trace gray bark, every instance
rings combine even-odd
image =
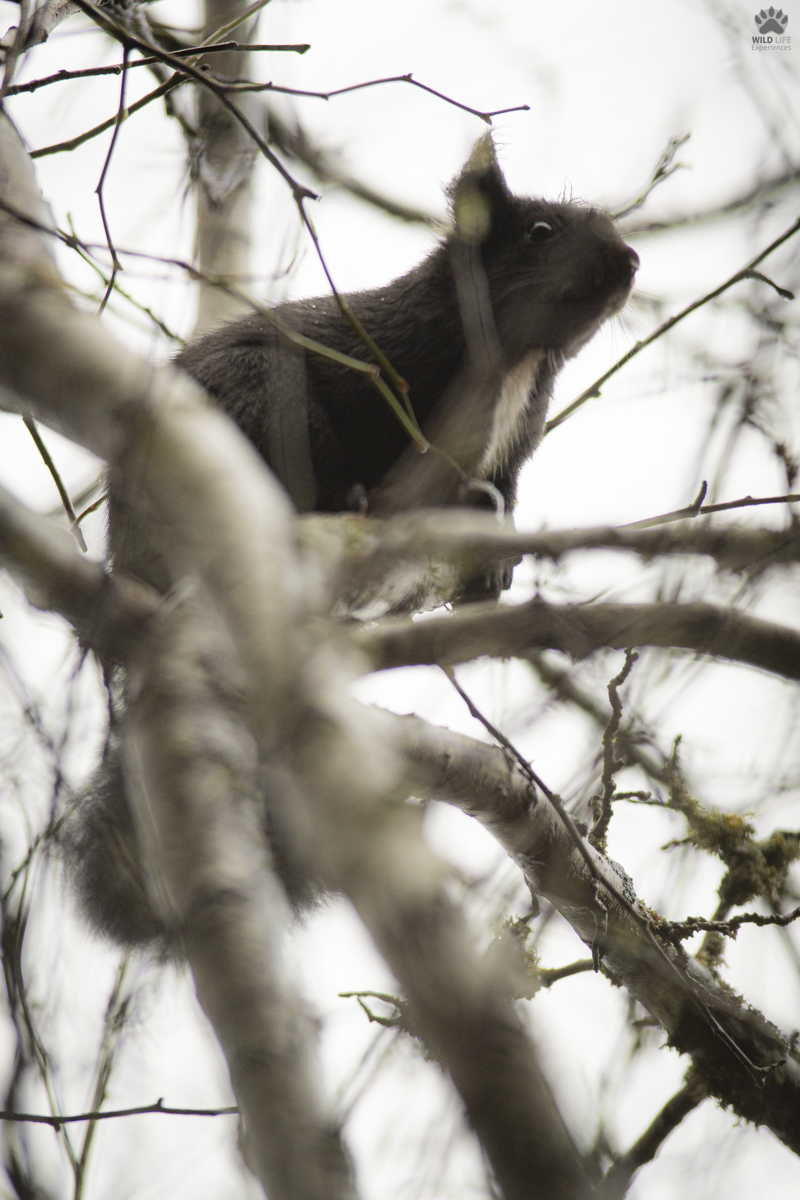
[[[462,915],[444,894],[444,869],[426,849],[413,815],[399,803],[401,774],[396,757],[381,744],[380,725],[347,699],[346,689],[356,669],[350,651],[314,609],[314,591],[298,560],[293,519],[286,496],[240,432],[206,402],[196,386],[173,370],[155,371],[112,342],[97,321],[72,309],[60,291],[12,264],[0,266],[0,321],[8,334],[0,344],[0,384],[39,418],[111,461],[117,486],[126,485],[130,503],[171,566],[176,586],[197,578],[227,633],[243,677],[244,708],[262,766],[273,778],[293,774],[297,785],[292,800],[297,832],[328,882],[348,894],[406,993],[414,1024],[460,1090],[470,1122],[482,1141],[507,1200],[528,1200],[533,1177],[543,1200],[571,1200],[589,1193],[582,1166],[512,1004],[509,982],[475,955]],[[159,780],[173,777],[187,762],[162,744],[156,718],[137,724],[132,750],[149,808],[166,801],[168,789]],[[161,883],[165,897],[182,895],[170,854],[161,854]],[[249,1128],[249,1139],[277,1137],[267,1125],[268,1105],[259,1129]],[[168,828],[172,819],[165,808],[153,827]],[[236,1063],[229,1061],[234,1087],[243,1087]],[[239,1099],[248,1112],[247,1088]]]

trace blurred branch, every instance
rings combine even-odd
[[[674,158],[679,148],[687,142],[691,135],[687,133],[680,137],[671,137],[648,181],[635,198],[622,208],[612,214],[614,220],[621,220],[643,205],[653,190],[671,176],[675,171],[685,168],[686,164],[673,162]]]
[[[319,182],[332,184],[393,217],[409,223],[418,223],[437,228],[442,222],[427,212],[394,200],[349,173],[338,163],[336,155],[318,145],[304,125],[297,120],[290,126],[276,110],[264,103],[262,114],[265,136],[285,155],[303,163],[314,175]]]
[[[623,1200],[635,1175],[640,1168],[654,1159],[663,1143],[685,1118],[692,1111],[705,1099],[708,1094],[693,1072],[693,1078],[668,1101],[647,1129],[626,1154],[620,1157],[609,1169],[598,1191],[598,1200]]]
[[[0,560],[23,587],[30,602],[37,608],[58,612],[72,623],[85,643],[92,646],[100,656],[115,661],[125,660],[138,640],[144,627],[157,611],[160,600],[157,594],[143,584],[117,575],[111,578],[102,567],[79,554],[71,537],[49,519],[34,514],[4,489],[0,488]]]
[[[36,416],[111,461],[114,485],[140,523],[143,554],[154,538],[175,580],[198,578],[206,614],[218,613],[246,679],[221,693],[246,704],[247,726],[257,736],[260,766],[276,784],[269,792],[280,806],[280,785],[293,788],[283,807],[302,846],[330,886],[344,889],[401,985],[422,1038],[453,1079],[508,1200],[528,1200],[534,1176],[544,1199],[574,1200],[587,1194],[583,1167],[511,999],[510,982],[479,959],[463,915],[443,889],[445,870],[426,848],[416,818],[401,805],[386,804],[397,792],[398,767],[377,726],[347,697],[354,670],[348,650],[309,607],[314,598],[297,553],[293,518],[285,495],[239,431],[180,372],[152,369],[113,341],[97,320],[71,309],[57,286],[32,287],[27,272],[4,264],[0,268],[0,383],[28,403]],[[181,742],[181,717],[195,704],[210,715],[218,697],[191,664],[204,664],[205,627],[179,624],[189,602],[174,600],[152,624],[152,641],[137,678],[138,707],[129,763],[145,776],[161,834],[176,818],[171,780],[180,786],[181,804],[207,803],[206,817],[227,812],[222,767],[204,768],[217,734],[198,742],[188,715],[182,721],[190,742]],[[247,1057],[228,1062],[263,1179],[272,1152],[279,1153],[283,1109],[269,1110],[267,1094],[243,1070],[263,1071],[262,1059]],[[197,843],[185,838],[186,821],[180,820],[180,875],[172,876],[145,823],[146,842],[162,865],[163,912],[190,915],[193,872],[205,862],[208,823],[199,826]],[[243,1030],[223,1024],[224,1008],[210,993],[243,982],[239,968],[220,971],[230,952],[221,941],[214,959],[205,950],[193,965],[206,1010],[216,1014],[217,1034],[228,1051],[242,1045]],[[237,835],[251,810],[247,803],[239,807],[230,834],[248,862],[260,843]],[[200,652],[185,655],[187,676],[174,656],[179,635]],[[245,734],[241,721],[230,728],[237,739]],[[251,992],[252,962],[245,957]]]
[[[558,561],[566,554],[581,550],[626,550],[649,560],[661,556],[707,554],[726,570],[754,572],[773,564],[790,564],[800,560],[800,531],[793,524],[781,530],[736,526],[714,527],[705,522],[688,524],[676,529],[655,529],[667,518],[655,518],[621,527],[605,526],[560,531],[518,532],[510,521],[500,524],[492,514],[466,509],[404,512],[384,521],[338,517],[344,547],[337,582],[338,599],[352,612],[367,595],[374,604],[392,576],[404,575],[409,595],[419,595],[425,577],[430,588],[437,579],[447,588],[447,568],[471,574],[487,569],[502,560],[528,554]],[[669,521],[693,517],[698,510],[691,508],[668,514]],[[707,505],[699,512],[749,505],[747,500],[719,506]],[[320,517],[303,517],[302,525],[312,528],[320,523]],[[788,497],[769,498],[770,503],[792,499]],[[393,591],[393,601],[398,611],[397,595]]]
[[[717,298],[735,284],[752,277],[755,267],[800,230],[800,217],[791,226],[745,266],[720,285],[686,307],[663,323],[644,339],[638,342],[575,400],[545,424],[545,435],[559,426],[583,406],[588,400],[598,398],[605,383],[643,350],[659,339],[686,317]],[[775,287],[770,279],[764,281]]]
[[[688,227],[694,225],[723,219],[737,212],[746,210],[770,200],[775,194],[785,190],[800,182],[800,169],[794,168],[761,182],[748,191],[724,204],[691,214],[660,220],[636,223],[624,223],[622,232],[625,238]]]
[[[246,276],[251,266],[252,240],[253,173],[255,164],[255,148],[246,130],[215,94],[207,88],[197,87],[194,96],[195,115],[192,130],[184,129],[188,150],[190,176],[193,182],[196,217],[195,256],[200,272],[234,284]],[[197,314],[193,334],[200,334],[241,314],[247,308],[240,299],[228,291],[200,282]],[[256,23],[247,17],[248,7],[243,0],[204,0],[203,42],[213,42],[217,30],[235,22],[245,22],[244,35],[247,41],[255,34]],[[232,73],[239,70],[247,74],[251,58],[234,52],[207,61],[202,56],[192,59],[205,72]],[[254,118],[254,107],[249,97],[243,101],[248,119]]]
[[[70,530],[82,551],[86,553],[88,548],[78,522],[78,518],[67,490],[46,445],[41,436],[35,421],[29,416],[23,416],[23,421],[31,436],[56,486],[65,512],[69,521]]]
[[[130,705],[124,729],[126,792],[131,805],[150,901],[169,935],[187,956],[200,1002],[220,1041],[244,1123],[247,1154],[267,1193],[279,1200],[354,1200],[355,1189],[338,1128],[327,1113],[319,1090],[315,1025],[299,995],[286,979],[282,944],[289,913],[285,894],[272,870],[261,826],[260,777],[256,744],[246,724],[241,697],[244,682],[227,634],[211,611],[202,588],[196,585],[183,600],[163,609],[140,646],[130,674]],[[266,784],[268,795],[282,784],[274,778]]]
[[[684,649],[758,667],[788,679],[800,680],[800,632],[733,611],[698,602],[684,605],[676,603],[553,605],[537,598],[525,604],[505,608],[490,604],[466,605],[456,620],[446,617],[420,622],[388,618],[353,635],[355,643],[369,656],[373,671],[406,665],[435,664],[450,666],[482,656],[503,657],[523,656],[532,649],[559,649],[579,660],[602,648],[626,649],[649,645]]]

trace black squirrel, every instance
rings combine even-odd
[[[387,479],[403,456],[414,457],[407,432],[365,377],[332,360],[288,344],[263,314],[255,313],[225,325],[190,344],[174,361],[194,377],[237,423],[277,474],[299,511],[338,512],[360,507],[379,516],[395,508],[487,501],[486,492],[468,490],[471,478],[495,486],[508,513],[514,509],[518,471],[540,442],[556,372],[627,300],[639,258],[622,240],[608,214],[588,206],[517,197],[510,192],[498,165],[491,138],[486,134],[449,190],[455,219],[453,232],[417,267],[387,286],[345,296],[348,307],[409,387],[408,395],[419,427],[433,442],[447,406],[470,388],[470,358],[495,353],[496,387],[484,403],[487,413],[477,455],[445,480],[431,481],[399,503],[388,495]],[[273,311],[291,329],[341,353],[362,360],[369,356],[358,335],[343,317],[334,295],[284,304]],[[471,326],[476,315],[490,329],[479,331],[485,345],[474,347]],[[469,312],[483,301],[485,313]],[[470,413],[458,412],[462,424]]]
[[[450,188],[455,228],[421,264],[387,286],[346,296],[348,307],[409,387],[408,395],[418,426],[437,449],[421,456],[394,413],[364,375],[288,341],[262,312],[250,314],[197,339],[174,362],[193,376],[242,429],[279,478],[300,512],[365,511],[379,515],[419,506],[501,503],[509,514],[515,506],[518,471],[540,441],[557,370],[626,302],[639,261],[605,212],[582,204],[516,197],[509,191],[487,134]],[[124,786],[115,734],[76,814],[67,821],[64,840],[71,872],[84,911],[94,926],[123,945],[149,942],[164,935],[147,903]],[[363,341],[343,316],[334,296],[283,304],[273,312],[291,330],[352,358],[368,358]],[[136,572],[164,591],[170,584],[168,565],[140,557],[135,518],[111,483],[110,540],[115,566]],[[309,899],[308,879],[299,879],[273,830],[271,839],[276,866],[296,908]],[[461,598],[486,598],[511,583],[508,565],[492,576],[467,584]]]

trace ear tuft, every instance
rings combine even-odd
[[[486,133],[476,143],[466,164],[448,188],[457,237],[474,245],[485,241],[493,227],[502,224],[503,211],[508,209],[511,195],[499,166],[491,133]]]

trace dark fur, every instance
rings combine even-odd
[[[176,358],[235,420],[278,475],[300,511],[338,512],[353,507],[360,495],[374,502],[383,481],[409,444],[409,438],[390,408],[364,377],[321,356],[302,352],[284,342],[264,316],[255,313],[200,338]],[[485,204],[489,227],[480,249],[504,372],[511,370],[535,347],[549,351],[536,376],[520,433],[505,449],[502,463],[490,476],[510,511],[514,508],[518,471],[539,442],[556,371],[626,299],[638,261],[605,213],[583,206],[514,197],[508,190],[492,153],[481,166],[468,165],[451,190],[456,200],[472,189]],[[409,396],[420,427],[428,433],[443,398],[464,367],[467,350],[452,263],[452,238],[407,274],[384,287],[346,296],[348,305],[410,388]],[[295,331],[356,358],[369,361],[369,353],[340,312],[333,295],[279,306],[275,314]],[[543,220],[554,227],[554,235],[544,242],[530,241],[531,227]],[[420,495],[419,504],[438,500]]]
[[[499,490],[508,512],[514,509],[518,472],[540,441],[556,372],[626,300],[639,259],[622,241],[607,214],[579,205],[513,197],[506,187],[489,141],[484,139],[451,189],[456,229],[422,264],[387,286],[346,297],[353,312],[410,387],[410,400],[422,430],[460,464],[454,473],[441,456],[416,454],[396,417],[365,377],[314,353],[304,353],[283,339],[264,315],[252,314],[198,339],[176,359],[240,426],[275,472],[300,511],[336,512],[365,507],[379,513],[420,505],[490,502],[486,493],[464,491],[464,479],[482,478]],[[76,816],[66,823],[67,854],[82,904],[92,924],[120,943],[135,944],[159,937],[159,927],[147,904],[116,744],[111,743]],[[115,566],[135,572],[163,591],[172,582],[168,568],[137,533],[138,514],[111,482],[110,537]],[[279,306],[275,314],[296,332],[363,361],[369,354],[340,312],[333,296]],[[295,904],[308,901],[309,882],[281,845],[274,813],[270,819],[275,863]],[[464,589],[468,599],[495,593],[510,583],[510,568]],[[496,415],[513,393],[512,418],[498,425]],[[503,390],[510,378],[524,379],[524,387]]]

